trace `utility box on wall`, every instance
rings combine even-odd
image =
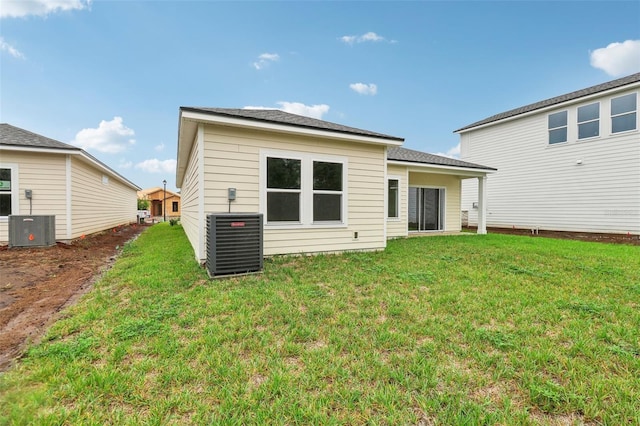
[[[55,245],[55,215],[9,215],[9,221],[8,225],[9,235],[9,247],[43,247]]]
[[[263,214],[221,213],[207,215],[207,253],[206,266],[210,277],[257,272],[263,268]]]

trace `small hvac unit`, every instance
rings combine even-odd
[[[55,244],[55,215],[9,215],[9,222],[8,226],[9,234],[9,247],[38,247],[51,246]]]
[[[263,269],[263,215],[251,213],[215,213],[207,215],[207,251],[206,266],[210,277],[257,272]]]

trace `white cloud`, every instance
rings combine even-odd
[[[253,67],[257,69],[258,70],[262,69],[269,65],[271,62],[275,62],[279,60],[279,55],[275,53],[264,53],[260,55],[259,55],[258,59],[259,60],[253,63]]]
[[[376,95],[377,93],[377,86],[376,84],[354,83],[349,86],[353,91],[354,91],[360,94],[365,95]]]
[[[445,153],[437,153],[434,155],[438,155],[451,158],[459,159],[460,155],[460,143],[457,144],[457,145],[451,148]]]
[[[0,9],[0,18],[6,18],[25,17],[31,15],[40,16],[44,16],[61,11],[80,10],[90,8],[92,0],[2,0],[2,6]]]
[[[340,40],[347,44],[352,44],[356,42],[358,38],[357,36],[344,36],[340,38]]]
[[[154,149],[155,151],[160,152],[164,151],[165,147],[164,143],[160,143],[160,144],[155,146]]]
[[[148,159],[136,164],[134,167],[148,173],[175,173],[176,169],[176,163],[177,163],[175,159],[164,160],[160,160],[153,158],[155,159]]]
[[[312,118],[321,119],[329,111],[330,107],[326,104],[312,105],[309,106],[301,103],[295,102],[276,102],[280,106],[283,111],[308,117]]]
[[[376,42],[385,40],[384,39],[384,37],[379,36],[375,33],[373,32],[369,32],[359,37],[361,42],[371,41]]]
[[[135,139],[131,138],[135,135],[135,131],[125,126],[121,117],[115,117],[110,121],[102,120],[97,128],[85,128],[78,132],[75,138],[71,143],[84,149],[97,151],[112,154],[126,151],[129,146],[135,144]]]
[[[259,106],[246,106],[242,109],[251,109],[272,110],[277,109],[286,112],[312,118],[321,119],[329,111],[330,107],[326,104],[312,105],[309,106],[298,102],[286,102],[282,101],[276,103],[281,106],[278,108]]]
[[[130,161],[125,160],[127,159],[121,159],[118,165],[118,168],[123,169],[130,169],[133,165],[134,164]]]
[[[607,47],[594,50],[590,55],[590,62],[593,67],[601,69],[611,76],[622,76],[635,73],[640,71],[640,40],[627,40],[621,43],[610,43]]]
[[[0,51],[5,51],[9,53],[13,57],[21,59],[25,59],[25,56],[18,50],[4,40],[4,38],[0,37]]]
[[[380,36],[373,32],[368,32],[360,36],[353,35],[343,36],[338,39],[347,44],[361,43],[366,42],[377,42],[386,41],[385,37]],[[393,43],[394,41],[390,41]]]

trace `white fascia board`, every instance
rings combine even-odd
[[[399,146],[404,142],[378,137],[345,133],[338,131],[300,127],[294,125],[265,122],[247,119],[231,117],[225,117],[204,113],[188,111],[182,111],[182,120],[193,120],[209,124],[216,124],[236,127],[270,131],[308,136],[312,136],[352,142],[356,142],[389,146]]]
[[[176,187],[181,188],[182,186],[192,147],[195,140],[198,129],[198,125],[197,120],[184,118],[186,111],[181,111],[180,114],[178,133],[176,175]]]
[[[0,145],[0,151],[4,150],[11,151],[31,152],[38,153],[46,153],[70,155],[77,155],[81,154],[81,149],[68,149],[46,148],[38,148],[23,146],[4,145]]]
[[[408,171],[419,172],[423,173],[427,172],[443,174],[456,175],[463,177],[470,177],[468,178],[485,176],[488,174],[497,172],[496,170],[480,169],[461,167],[420,163],[390,160],[386,164],[392,165],[405,166]]]
[[[504,123],[533,115],[547,112],[551,110],[560,109],[585,102],[597,98],[608,96],[620,92],[629,91],[640,87],[640,83],[635,83],[628,85],[619,87],[577,98],[555,104],[512,116],[487,123],[477,126],[454,132],[461,135],[461,134],[492,126],[500,123]]]

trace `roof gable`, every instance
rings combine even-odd
[[[200,124],[234,127],[238,129],[269,132],[281,134],[300,135],[329,141],[348,142],[397,146],[404,142],[403,138],[342,125],[330,122],[289,113],[274,109],[237,109],[221,108],[187,107],[179,107],[179,118],[177,151],[176,184],[181,187],[189,161],[189,157]]]
[[[294,114],[275,109],[241,109],[219,108],[189,107],[180,107],[181,111],[186,111],[208,113],[214,115],[245,119],[256,121],[283,124],[303,128],[330,131],[348,134],[373,137],[403,142],[403,138],[342,125],[335,123]]]
[[[148,198],[150,199],[156,197],[156,196],[162,198],[166,192],[166,198],[176,197],[180,198],[181,195],[167,189],[167,191],[161,187],[154,187],[152,188],[144,189],[137,192],[138,198]]]
[[[454,131],[454,133],[460,132],[483,125],[491,123],[537,110],[566,102],[582,98],[591,95],[640,82],[640,73],[636,73],[625,77],[562,95],[497,114],[487,118],[468,125]]]
[[[106,172],[132,188],[139,190],[139,187],[94,157],[80,148],[10,125],[6,123],[0,123],[0,148],[4,146],[8,149],[20,150],[34,152],[45,152],[52,153],[64,151],[68,154],[77,155],[85,161],[91,164],[104,172]]]
[[[393,147],[388,149],[387,154],[387,159],[389,160],[414,163],[418,163],[432,165],[445,166],[457,168],[477,169],[481,170],[494,171],[498,169],[496,169],[447,157],[427,153],[408,149],[400,147]]]

